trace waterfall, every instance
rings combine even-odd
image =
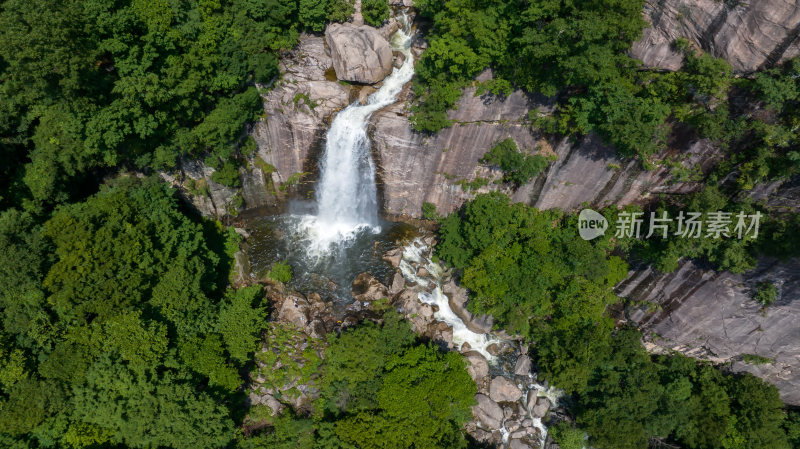
[[[369,230],[375,233],[379,232],[377,192],[375,182],[375,167],[371,155],[370,142],[366,132],[368,120],[372,113],[395,102],[403,87],[413,77],[413,57],[410,51],[411,37],[408,21],[404,15],[399,18],[403,27],[392,36],[390,43],[393,49],[403,53],[405,60],[402,66],[394,69],[378,90],[368,97],[366,104],[353,103],[338,113],[327,133],[325,150],[321,165],[321,176],[316,193],[318,208],[317,217],[310,217],[307,223],[314,240],[313,250],[324,253],[331,244],[351,240],[362,230]]]

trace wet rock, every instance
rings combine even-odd
[[[509,432],[513,432],[517,431],[520,427],[520,423],[518,421],[514,420],[510,420],[505,422],[505,426],[506,428]]]
[[[488,397],[482,394],[476,394],[475,398],[477,402],[477,406],[473,406],[473,413],[479,421],[490,429],[498,429],[502,426],[503,412],[499,405]]]
[[[533,423],[532,419],[528,418],[526,418],[521,422],[521,426],[525,428],[529,427],[533,427]]]
[[[393,66],[396,68],[401,68],[405,61],[405,56],[402,52],[396,51],[393,54]]]
[[[494,356],[497,356],[500,352],[500,345],[496,343],[491,343],[493,344],[489,344],[486,348],[486,350],[490,355]]]
[[[531,414],[536,417],[542,418],[546,415],[551,405],[549,400],[543,397],[539,397],[536,401],[535,405],[531,410]]]
[[[402,248],[394,248],[394,249],[387,251],[383,257],[383,261],[384,260],[390,263],[393,267],[397,268],[399,265],[402,258]]]
[[[523,354],[516,361],[514,369],[514,373],[519,376],[526,376],[530,374],[531,368],[531,360],[527,355]]]
[[[380,34],[382,36],[388,41],[395,32],[402,28],[402,24],[393,17],[388,20],[388,22],[381,27],[378,31]]]
[[[367,104],[368,98],[371,94],[378,90],[371,86],[363,86],[358,93],[358,100],[359,104],[363,105]]]
[[[478,429],[471,431],[470,434],[475,440],[482,443],[483,442],[488,442],[492,437],[492,433],[481,429]]]
[[[522,429],[513,432],[510,434],[510,438],[513,439],[519,439],[523,438],[528,435],[528,431],[526,429]]]
[[[396,272],[393,277],[389,291],[389,295],[394,296],[405,288],[405,279],[400,272]]]
[[[375,28],[364,25],[359,26],[349,23],[339,24],[335,23],[328,25],[325,33],[337,78],[341,80],[369,84],[374,84],[384,79],[392,70],[392,50],[386,38]]]
[[[528,392],[527,399],[526,404],[525,404],[528,411],[532,410],[535,405],[538,398],[536,390],[531,390]]]
[[[296,47],[286,53],[279,63],[281,78],[273,83],[268,91],[262,95],[265,118],[254,124],[251,134],[258,146],[256,157],[266,164],[254,164],[267,168],[270,174],[261,171],[260,167],[253,169],[264,177],[265,187],[282,199],[284,195],[279,187],[294,174],[304,172],[308,156],[315,144],[324,137],[330,119],[335,112],[348,105],[351,88],[326,75],[332,68],[332,58],[326,53],[324,37],[301,34]],[[307,96],[309,101],[295,102],[301,96]],[[246,207],[252,202],[245,198]],[[247,193],[249,189],[243,189],[243,193]]]
[[[365,272],[358,275],[352,285],[351,294],[356,301],[364,301],[371,302],[380,299],[389,297],[388,289],[378,280],[370,274]]]
[[[510,419],[514,414],[514,412],[512,408],[507,406],[503,408],[503,414],[505,419]]]
[[[417,277],[423,278],[429,276],[429,274],[430,274],[426,268],[422,267],[419,267],[417,271]]]
[[[522,397],[522,393],[516,385],[505,377],[498,376],[492,379],[490,386],[490,398],[497,402],[516,402]]]

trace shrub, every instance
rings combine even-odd
[[[776,286],[773,283],[766,281],[762,282],[758,282],[754,298],[758,303],[765,307],[771,305],[777,298],[778,291]]]
[[[285,262],[276,262],[268,273],[268,277],[277,281],[284,283],[288,283],[292,278],[293,273],[291,268],[289,264]]]

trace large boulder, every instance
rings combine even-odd
[[[478,420],[490,429],[497,429],[501,428],[503,419],[504,417],[502,408],[495,402],[488,397],[482,394],[476,394],[475,398],[477,402],[477,406],[473,407],[473,413]]]
[[[477,382],[487,376],[489,372],[489,366],[487,360],[479,353],[475,351],[470,351],[465,354],[466,360],[468,363],[467,370],[473,380]]]
[[[359,26],[348,23],[342,24],[330,24],[326,30],[326,40],[329,46],[337,79],[353,82],[372,84],[379,82],[392,72],[393,64],[393,57],[392,50],[388,42],[377,29],[364,25]]]
[[[531,370],[531,360],[527,355],[523,354],[517,360],[515,364],[514,372],[516,375],[523,376],[530,374]]]
[[[495,377],[490,384],[490,398],[496,402],[517,402],[522,396],[522,391],[512,382],[504,377]]]
[[[365,272],[357,276],[352,285],[351,294],[356,301],[362,301],[371,302],[380,299],[389,297],[388,289],[377,279],[369,273]]]

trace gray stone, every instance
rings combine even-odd
[[[325,36],[330,50],[337,79],[368,84],[374,84],[384,79],[392,70],[392,50],[386,38],[375,28],[365,25],[358,26],[350,23],[339,24],[334,22],[326,28]]]
[[[474,381],[477,381],[486,377],[489,371],[489,366],[487,361],[479,352],[472,351],[465,354],[466,359],[468,365],[467,370]]]
[[[389,290],[389,294],[393,296],[403,290],[405,286],[405,279],[400,272],[396,272],[393,277]]]
[[[508,444],[509,449],[532,449],[530,445],[529,445],[524,441],[520,439],[513,439],[509,441],[509,446]]]
[[[388,289],[377,279],[369,273],[365,272],[357,276],[352,285],[351,294],[356,301],[369,302],[384,298],[388,298],[389,294]]]
[[[659,336],[646,340],[646,346],[653,352],[677,351],[686,355],[719,363],[733,362],[731,369],[736,372],[749,372],[777,386],[783,402],[793,405],[800,405],[800,377],[798,373],[797,362],[800,349],[800,300],[800,259],[796,258],[785,262],[764,258],[759,260],[756,268],[744,274],[735,274],[705,269],[691,261],[682,261],[674,272],[667,274],[658,273],[654,269],[632,270],[627,279],[617,286],[617,294],[643,306],[629,310],[631,319],[643,328],[645,335]],[[772,305],[764,309],[752,299],[754,287],[761,281],[771,281],[779,288],[779,299]],[[740,361],[742,354],[754,354],[771,359],[772,363],[760,365],[750,365]]]
[[[530,374],[531,368],[531,360],[527,355],[523,354],[517,360],[515,364],[514,371],[515,375],[524,376]]]
[[[800,54],[800,46],[797,31],[800,26],[800,10],[795,0],[770,0],[723,2],[712,0],[646,0],[645,15],[650,23],[639,40],[633,44],[630,53],[632,57],[642,60],[645,66],[671,70],[678,70],[682,64],[682,55],[674,49],[673,42],[680,37],[687,38],[700,48],[728,61],[736,72],[747,73],[788,60]]]
[[[274,83],[266,94],[262,95],[265,117],[254,124],[251,134],[258,146],[256,156],[276,169],[271,176],[276,193],[281,194],[279,186],[295,173],[305,172],[307,159],[312,149],[324,138],[328,122],[335,112],[349,104],[350,88],[327,76],[326,72],[332,68],[332,58],[326,53],[324,38],[302,34],[296,47],[280,60],[279,65],[282,77]],[[317,105],[313,109],[306,104],[294,103],[298,95],[306,95]]]
[[[306,299],[298,295],[291,295],[286,297],[279,310],[279,319],[282,321],[291,323],[300,329],[305,329],[305,328],[309,321],[308,311],[309,305]]]
[[[517,401],[522,397],[522,393],[518,387],[511,381],[504,377],[499,376],[492,379],[490,386],[490,398],[496,402],[513,402]]]
[[[475,398],[477,402],[477,405],[473,407],[473,412],[478,420],[490,429],[498,429],[502,426],[503,414],[502,408],[488,397],[482,394],[476,394]]]
[[[514,420],[510,420],[505,422],[505,426],[506,428],[509,432],[513,432],[517,431],[520,427],[520,425],[519,421]]]
[[[542,418],[546,415],[551,405],[548,399],[543,397],[539,397],[536,402],[531,411],[531,414],[536,417]]]

